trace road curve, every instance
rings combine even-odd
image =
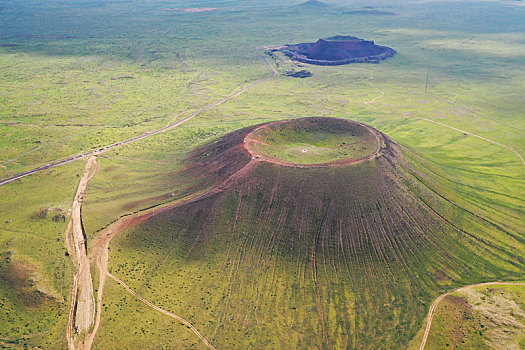
[[[130,293],[142,302],[154,309],[164,314],[177,320],[185,325],[193,331],[203,342],[210,350],[215,350],[212,344],[210,344],[192,324],[188,321],[181,317],[163,309],[145,299],[139,295],[134,291],[125,283],[121,280],[115,276],[108,272],[107,271],[107,276],[111,278],[121,285]]]
[[[470,285],[462,287],[456,288],[448,292],[441,295],[434,301],[429,310],[427,317],[427,322],[425,330],[420,346],[419,350],[424,350],[430,332],[435,311],[440,301],[445,297],[449,295],[454,292],[463,290],[463,289],[475,287],[494,285],[524,285],[525,287],[525,282],[485,282],[487,283],[482,283]]]
[[[110,240],[118,231],[112,234],[111,231],[114,226],[113,224],[108,228],[109,234],[100,237],[94,242],[92,256],[95,260],[100,272],[99,283],[96,300],[96,315],[92,331],[87,333],[84,341],[79,344],[81,348],[87,350],[91,349],[95,337],[100,325],[102,306],[103,293],[106,277],[110,275],[108,271],[108,249]],[[118,143],[101,148],[104,150],[115,147],[119,145],[131,142],[148,137],[155,134],[166,131],[179,125],[191,119],[199,114],[216,106],[242,93],[252,87],[276,76],[278,72],[259,51],[260,47],[256,47],[256,51],[258,55],[272,72],[270,76],[259,80],[217,102],[214,103],[198,111],[178,122],[167,126],[154,132],[146,134]],[[250,169],[255,162],[249,162],[243,169],[234,175],[221,185],[202,195],[192,199],[189,201],[197,200],[205,196],[222,191],[231,181],[235,181],[235,177]],[[196,332],[197,335],[212,349],[214,348],[203,338]],[[69,161],[67,160],[56,162],[61,165]],[[44,169],[44,167],[33,170],[34,173]],[[17,177],[20,178],[29,175],[29,172]],[[121,221],[117,221],[115,227],[119,227]],[[68,336],[73,332],[68,328]],[[152,213],[143,215],[143,219]],[[45,169],[52,167],[54,165],[50,164]],[[87,154],[96,153],[96,151],[85,153]],[[83,155],[72,158],[74,159],[82,157]],[[0,184],[10,183],[5,181]],[[18,178],[14,178],[10,182],[14,181]],[[70,350],[72,343],[70,341]]]
[[[52,168],[60,166],[86,158],[94,154],[98,153],[130,143],[161,133],[165,132],[178,126],[192,119],[198,115],[211,109],[241,94],[247,90],[261,83],[274,77],[278,74],[277,70],[271,65],[269,63],[264,55],[260,51],[260,47],[256,47],[255,50],[257,54],[264,62],[266,66],[270,69],[272,74],[265,78],[256,81],[234,93],[197,111],[177,122],[157,130],[145,133],[141,135],[105,146],[94,150],[61,160],[21,173],[0,181],[0,186],[8,184],[27,176]]]

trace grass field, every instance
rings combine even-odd
[[[187,177],[185,160],[193,149],[235,130],[265,122],[291,118],[326,116],[350,119],[369,124],[402,145],[420,184],[444,199],[429,203],[435,210],[483,240],[494,242],[508,255],[522,256],[525,197],[525,166],[521,158],[525,153],[525,100],[525,34],[523,27],[525,7],[499,1],[354,2],[327,2],[330,6],[319,8],[296,7],[301,1],[174,1],[168,2],[74,1],[31,1],[0,2],[0,179],[47,163],[164,127],[270,74],[254,47],[313,41],[337,34],[352,35],[394,48],[398,55],[379,64],[359,64],[335,67],[298,66],[280,56],[268,60],[281,72],[291,69],[307,69],[313,76],[304,80],[280,75],[172,130],[104,153],[98,158],[101,169],[89,184],[83,208],[83,218],[89,246],[102,229],[122,215],[164,202],[172,202],[212,187],[216,182],[203,183]],[[494,252],[467,277],[451,269],[451,277],[418,289],[409,280],[362,304],[342,283],[324,281],[321,288],[294,279],[295,261],[272,263],[260,275],[272,281],[259,306],[278,313],[274,326],[261,335],[238,319],[217,321],[228,312],[216,308],[220,305],[241,305],[238,314],[246,314],[257,296],[255,276],[232,282],[238,294],[229,304],[222,302],[226,287],[212,284],[222,272],[224,242],[217,242],[217,251],[203,259],[185,259],[185,245],[173,246],[169,241],[178,237],[168,222],[159,221],[140,238],[129,233],[114,240],[110,247],[110,270],[140,293],[167,308],[179,311],[220,344],[250,346],[255,339],[266,338],[276,342],[261,345],[267,348],[287,343],[285,330],[298,334],[294,341],[297,347],[307,347],[304,334],[320,334],[320,329],[307,318],[317,294],[338,300],[324,316],[334,333],[326,336],[328,348],[349,340],[335,335],[338,330],[352,329],[352,320],[368,317],[377,334],[369,334],[360,329],[356,334],[401,345],[415,335],[433,298],[452,287],[470,283],[514,277],[524,273],[519,264],[512,269]],[[85,163],[81,161],[28,177],[0,188],[0,344],[63,349],[73,270],[64,242],[69,210]],[[156,349],[169,340],[183,347],[200,347],[198,340],[182,326],[165,319],[138,302],[110,280],[96,348],[117,348],[123,341]],[[228,198],[216,215],[235,212],[241,194]],[[204,12],[182,12],[173,8],[193,8],[213,7],[219,10]],[[387,302],[399,307],[374,319]],[[306,298],[305,307],[289,304],[298,294]],[[335,311],[347,308],[348,320],[339,320]],[[154,329],[158,323],[170,331],[160,334]],[[471,247],[470,257],[486,254]],[[410,288],[414,301],[401,297]],[[426,280],[422,269],[414,280]],[[235,330],[225,330],[231,324],[241,325]],[[378,11],[362,11],[366,5]],[[353,339],[351,345],[365,340]]]

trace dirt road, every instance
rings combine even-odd
[[[141,140],[154,135],[165,132],[182,124],[192,119],[198,115],[215,107],[243,93],[249,89],[276,76],[279,72],[272,66],[271,66],[264,55],[260,53],[260,47],[255,48],[255,49],[258,56],[263,60],[265,64],[271,71],[271,75],[254,82],[234,93],[193,113],[179,121],[157,130],[151,131],[135,137],[108,145],[88,152],[50,163],[46,165],[21,173],[0,181],[0,186],[8,184],[27,176],[52,168],[60,166],[83,159],[86,157],[126,144]]]
[[[463,290],[467,288],[495,285],[524,285],[525,287],[525,282],[489,282],[485,283],[482,283],[461,287],[452,290],[446,293],[441,295],[434,301],[429,310],[427,317],[427,323],[422,341],[421,340],[420,350],[424,350],[430,332],[435,311],[438,305],[443,298],[450,294],[454,292]]]
[[[66,232],[66,242],[70,256],[77,267],[77,271],[74,277],[74,282],[67,330],[67,334],[69,349],[75,349],[74,342],[74,331],[78,333],[86,331],[93,325],[95,314],[95,306],[94,293],[87,248],[85,241],[85,233],[83,228],[81,210],[85,193],[89,180],[94,176],[98,169],[98,165],[96,159],[97,155],[95,154],[88,159],[83,177],[81,179],[73,202],[71,219]]]
[[[483,137],[461,129],[457,128],[429,119],[421,117],[413,117],[415,118],[410,118],[412,119],[423,120],[429,122],[448,128],[480,139],[499,146],[504,148],[518,156],[523,166],[525,166],[525,160],[522,155],[512,148],[499,142]]]

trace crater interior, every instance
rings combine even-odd
[[[252,157],[283,165],[310,166],[324,166],[350,163],[374,157],[379,150],[380,145],[378,135],[370,128],[362,124],[352,121],[334,118],[316,117],[287,120],[266,124],[256,129],[246,136],[245,145]]]

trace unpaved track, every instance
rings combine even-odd
[[[164,314],[177,320],[185,325],[191,329],[204,343],[210,350],[216,350],[199,332],[190,322],[177,315],[163,309],[143,298],[135,292],[126,284],[121,280],[115,276],[108,272],[107,275],[108,276],[124,287],[127,291],[133,295],[138,299],[149,306],[158,311]]]
[[[82,222],[81,209],[87,186],[90,179],[94,176],[98,169],[98,165],[96,159],[97,155],[92,155],[87,162],[84,174],[79,183],[72,207],[72,215],[66,233],[66,243],[71,257],[77,268],[74,280],[70,310],[67,328],[67,334],[69,349],[75,349],[73,326],[76,332],[86,331],[93,325],[95,313],[95,304],[93,286],[90,268],[90,263],[85,242],[85,235]]]
[[[487,282],[485,283],[481,283],[457,288],[439,296],[433,303],[430,308],[427,317],[427,323],[423,337],[420,346],[420,350],[424,350],[430,332],[435,311],[438,305],[443,298],[449,295],[454,292],[463,290],[467,288],[486,286],[495,285],[521,285],[525,286],[525,282]]]
[[[518,156],[523,166],[525,166],[525,160],[521,154],[516,151],[512,148],[506,145],[501,143],[472,133],[458,128],[454,127],[429,119],[421,117],[415,117],[410,119],[423,120],[429,122],[448,128],[480,139],[499,146],[504,148]]]
[[[367,83],[373,88],[379,92],[380,94],[369,101],[368,101],[363,102],[368,106],[372,105],[374,103],[385,95],[385,92],[377,87],[377,86],[373,84],[374,76],[374,70],[369,68],[359,67],[358,68],[364,69],[370,71],[370,75],[368,79],[366,79]]]
[[[263,60],[265,64],[271,71],[271,75],[256,81],[234,93],[197,111],[177,122],[157,130],[153,131],[119,142],[114,143],[88,152],[55,162],[21,173],[0,181],[0,186],[5,185],[27,176],[52,168],[60,166],[83,159],[83,158],[126,144],[141,140],[154,135],[165,132],[182,124],[192,119],[198,115],[215,107],[243,93],[249,89],[274,77],[279,73],[273,66],[271,66],[264,55],[260,53],[260,47],[256,47],[255,50],[258,56]]]
[[[456,107],[465,110],[474,115],[480,118],[481,118],[492,121],[492,122],[503,125],[510,128],[521,131],[521,132],[525,131],[525,129],[517,127],[513,125],[508,124],[498,120],[493,119],[481,114],[470,108],[459,104],[455,103],[455,97],[452,101],[446,100],[448,99],[441,98],[433,94],[424,94],[427,96]]]

